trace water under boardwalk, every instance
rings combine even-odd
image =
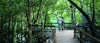
[[[56,43],[79,43],[79,41],[75,38],[74,37],[74,30],[65,30],[61,31],[57,30],[56,33]]]

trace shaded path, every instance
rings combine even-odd
[[[56,43],[79,43],[79,41],[75,38],[74,37],[74,30],[65,30],[61,31],[57,30],[56,33]]]

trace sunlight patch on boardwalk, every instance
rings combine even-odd
[[[61,31],[57,30],[56,33],[56,43],[79,43],[79,41],[75,38],[74,37],[74,30],[65,30]]]

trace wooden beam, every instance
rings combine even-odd
[[[100,43],[100,40],[99,40],[96,38],[87,33],[83,31],[78,28],[76,28],[76,29],[86,36],[90,38],[97,43]]]

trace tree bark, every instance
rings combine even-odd
[[[92,20],[93,25],[94,24],[95,18],[95,13],[94,4],[94,0],[92,0],[93,7],[93,11]]]
[[[38,1],[40,2],[40,6],[39,7],[37,15],[36,13],[36,18],[33,23],[34,25],[36,23],[39,17],[41,9],[42,4],[42,0]]]
[[[28,42],[28,43],[32,43],[32,29],[31,18],[30,20],[31,16],[30,11],[31,11],[30,2],[30,0],[27,0],[27,9],[28,7],[27,11],[27,15],[26,13],[27,17],[28,29],[28,39],[29,37]]]

